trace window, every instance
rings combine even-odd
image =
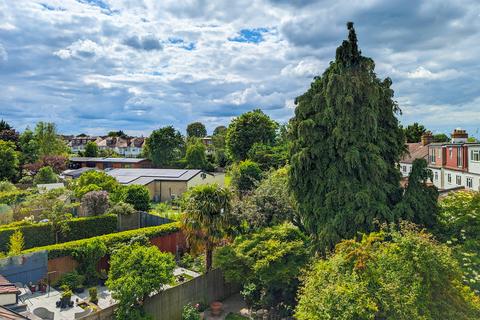
[[[451,160],[453,156],[453,151],[451,147],[449,149],[449,156]]]
[[[457,175],[456,176],[456,183],[457,185],[461,185],[461,176]]]
[[[434,174],[434,178],[437,182],[438,180],[438,172],[435,172]]]
[[[466,180],[466,184],[468,188],[472,188],[473,186],[473,179],[471,177],[467,177]]]
[[[462,148],[458,147],[457,150],[457,165],[458,167],[462,167]]]
[[[450,184],[452,180],[451,178],[451,174],[449,174],[451,173],[447,174],[447,180]]]
[[[436,159],[435,153],[435,149],[431,149],[430,157],[430,161],[431,163],[435,163],[435,157]]]
[[[402,167],[402,171],[405,172],[407,171],[407,168],[404,164]]]
[[[480,162],[480,150],[471,150],[471,161],[478,162]]]

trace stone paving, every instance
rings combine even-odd
[[[56,307],[56,302],[61,298],[61,293],[53,288],[50,288],[50,292],[44,293],[37,292],[28,295],[24,298],[24,302],[27,306],[28,311],[33,313],[34,308],[43,307],[55,313],[55,319],[66,320],[74,319],[74,314],[83,311],[82,307],[77,306],[77,302],[88,301],[88,290],[80,294],[72,294],[72,301],[74,301],[74,307],[61,309]],[[110,293],[106,287],[97,287],[98,297],[99,301],[98,306],[103,309],[111,305],[114,301],[111,297]]]

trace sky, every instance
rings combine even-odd
[[[39,121],[55,122],[62,133],[71,134],[85,133],[94,135],[120,129],[132,135],[145,135],[162,126],[172,125],[183,133],[187,124],[194,121],[203,121],[210,133],[217,125],[227,125],[233,117],[258,107],[282,124],[293,116],[295,98],[307,90],[314,76],[321,75],[335,55],[335,50],[347,36],[346,21],[354,21],[362,54],[375,59],[377,76],[392,78],[396,99],[402,111],[400,119],[404,125],[419,121],[435,133],[451,133],[456,126],[467,129],[471,135],[480,137],[480,0],[388,0],[247,0],[184,0],[0,0],[0,116],[21,131]]]

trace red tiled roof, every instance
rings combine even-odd
[[[420,142],[418,143],[407,143],[406,146],[407,144],[408,153],[404,155],[400,161],[402,163],[412,163],[414,159],[419,159],[423,158],[426,159],[428,155],[428,145],[424,145]]]
[[[19,289],[5,278],[1,275],[0,276],[0,294],[15,293],[19,293]]]

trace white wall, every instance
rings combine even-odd
[[[399,164],[399,168],[402,175],[402,177],[408,177],[412,169],[412,164],[410,163],[406,163],[400,162]]]
[[[442,189],[448,189],[455,188],[461,186],[466,186],[466,182],[465,173],[458,171],[451,170],[445,169],[444,172],[444,188]],[[461,183],[459,186],[456,182],[456,176],[461,176]],[[448,181],[448,174],[452,175],[451,176],[451,182]]]
[[[433,175],[433,179],[432,182],[437,188],[442,189],[443,189],[442,176],[442,171],[441,169],[433,168],[428,168],[432,171]]]
[[[17,303],[17,295],[14,293],[6,293],[4,294],[0,294],[0,305],[3,306]]]
[[[480,146],[469,146],[468,149],[468,167],[469,173],[476,174],[480,174],[480,161],[473,161],[471,157],[471,151],[480,151]]]

